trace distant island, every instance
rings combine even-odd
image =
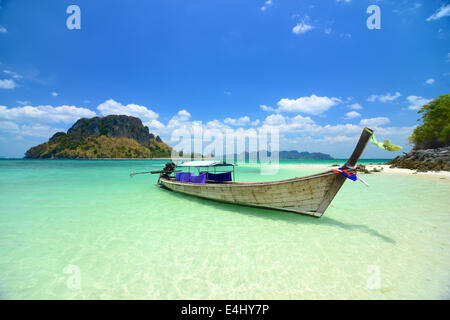
[[[123,115],[110,115],[105,117],[83,118],[78,120],[67,132],[56,132],[49,140],[49,141],[31,148],[25,153],[25,158],[30,159],[85,159],[108,158],[171,158],[172,148],[162,141],[160,137],[150,133],[148,127],[144,126],[139,118]],[[279,159],[318,159],[327,160],[334,159],[330,155],[317,152],[312,153],[293,151],[279,151]],[[248,152],[246,152],[244,157],[248,158]],[[201,157],[201,155],[195,155],[195,157]]]
[[[316,160],[330,160],[335,159],[331,155],[323,153],[317,152],[312,153],[304,151],[300,152],[296,150],[289,151],[279,151],[279,159],[292,160],[296,159],[297,160],[305,160],[309,159]],[[254,152],[250,153],[248,152],[244,152],[239,155],[235,154],[234,155],[236,158],[240,156],[241,158],[248,159],[252,158],[255,159],[260,159],[260,152]],[[265,151],[269,157],[272,155],[270,151]],[[233,155],[230,156],[233,157]]]
[[[78,159],[101,158],[169,158],[171,155],[172,148],[163,142],[160,137],[150,133],[148,127],[144,126],[139,118],[123,115],[111,115],[104,117],[95,117],[90,119],[84,118],[78,120],[67,132],[57,132],[47,142],[31,148],[25,153],[25,158],[32,159]]]
[[[312,153],[304,151],[305,152],[299,152],[295,150],[291,150],[293,151],[280,151],[279,154],[279,158],[282,159],[304,159],[325,160],[330,160],[334,159],[331,155],[323,153],[318,152],[314,152]]]

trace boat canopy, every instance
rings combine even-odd
[[[177,167],[209,167],[228,166],[235,166],[232,164],[226,163],[222,161],[210,160],[205,160],[203,161],[193,161],[183,162],[179,164],[177,164]]]

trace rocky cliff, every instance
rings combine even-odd
[[[443,170],[450,171],[450,146],[442,147],[443,148],[413,150],[403,156],[399,156],[387,163],[394,167],[412,169],[420,171],[441,171]]]
[[[104,117],[96,117],[89,119],[84,118],[77,121],[66,133],[60,132],[53,135],[47,142],[31,148],[25,153],[25,158],[55,158],[59,159],[66,158],[74,159],[79,158],[137,158],[170,157],[172,148],[165,144],[160,138],[150,133],[148,127],[144,126],[139,118],[122,115],[111,115]]]

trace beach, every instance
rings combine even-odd
[[[409,170],[387,168],[385,160],[368,159],[359,161],[369,169],[383,168],[383,172],[360,175],[371,187],[347,180],[321,219],[290,213],[225,204],[189,197],[164,190],[156,186],[157,175],[142,175],[130,178],[128,173],[161,169],[167,160],[0,160],[0,299],[450,299],[450,208],[447,198],[450,190],[448,173],[415,173]],[[259,164],[243,164],[236,167],[237,181],[265,181],[291,178],[328,170],[335,163],[343,164],[346,160],[281,160],[276,175],[261,175]]]
[[[416,175],[428,177],[434,177],[446,179],[450,179],[450,172],[446,171],[431,171],[419,172],[415,170],[399,168],[391,168],[391,166],[386,164],[367,164],[365,166],[368,171],[372,171],[376,170],[381,172],[371,172],[375,174],[380,173],[394,174],[407,175]],[[298,167],[311,168],[323,170],[328,170],[335,169],[339,166],[335,166],[323,164],[321,165],[298,165]]]

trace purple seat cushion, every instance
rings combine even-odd
[[[207,175],[207,179],[210,180],[221,182],[230,181],[232,181],[232,176],[231,172],[227,172],[223,173],[217,173],[219,174],[209,173]]]
[[[198,176],[191,173],[179,172],[177,172],[176,175],[176,181],[183,182],[202,183],[206,183],[206,174],[204,173],[202,173],[199,175]]]
[[[176,181],[183,182],[189,182],[190,173],[181,172],[177,172],[176,175]]]
[[[206,183],[206,174],[204,173],[199,174],[198,176],[191,174],[190,181],[190,182],[195,183]]]

